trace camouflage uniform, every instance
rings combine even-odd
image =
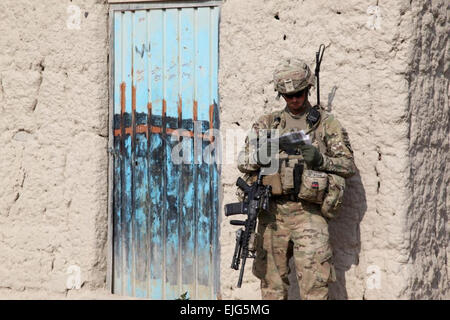
[[[287,196],[274,196],[271,200],[270,211],[260,214],[256,239],[257,256],[253,265],[253,274],[261,280],[262,299],[286,299],[289,285],[288,277],[289,269],[288,264],[290,257],[294,257],[301,299],[328,299],[328,283],[335,281],[335,272],[331,261],[332,255],[329,239],[327,219],[321,214],[320,205],[301,200],[293,201]],[[335,117],[321,110],[321,121],[316,129],[310,133],[313,145],[317,147],[323,156],[323,164],[314,170],[335,174],[345,178],[353,175],[356,170],[353,159],[353,152],[346,132]],[[302,115],[296,116],[291,114],[287,108],[261,117],[252,127],[255,135],[262,129],[280,129],[280,135],[293,129],[306,131],[309,127],[305,120],[311,105],[307,102],[307,111]],[[244,150],[240,151],[238,169],[249,177],[255,174],[261,168],[250,160],[257,151],[247,138]]]

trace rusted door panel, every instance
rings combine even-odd
[[[186,291],[191,299],[211,299],[216,297],[219,283],[218,234],[218,192],[219,172],[216,164],[206,163],[202,153],[213,142],[208,130],[219,127],[217,80],[219,7],[200,7],[196,8],[183,8],[113,11],[114,43],[114,113],[113,260],[113,291],[120,294],[157,299],[176,299]],[[182,143],[191,147],[183,155],[184,163],[176,163],[172,157],[172,149],[181,142],[175,131],[179,129],[184,130]],[[203,140],[195,139],[194,132],[199,133]]]

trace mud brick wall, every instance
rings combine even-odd
[[[432,299],[449,298],[448,260],[449,108],[448,6],[444,0],[390,1],[362,1],[224,0],[221,13],[219,86],[222,129],[248,129],[257,116],[283,107],[282,102],[276,100],[271,80],[274,66],[284,57],[297,56],[314,64],[315,52],[323,42],[326,46],[321,75],[321,99],[348,130],[359,172],[348,181],[344,204],[339,217],[329,225],[338,280],[331,288],[331,297],[335,299]],[[106,291],[107,266],[108,92],[108,3],[100,0],[1,0],[0,5],[0,207],[0,298],[116,298]],[[223,216],[221,226],[221,293],[223,299],[260,299],[259,282],[252,276],[249,262],[243,289],[236,289],[238,273],[229,268],[234,244],[234,229]],[[221,204],[236,201],[234,184],[238,174],[235,164],[224,164],[222,168]],[[67,291],[67,268],[76,264],[82,271],[82,289]],[[81,9],[80,29],[70,25],[70,4]],[[298,297],[298,288],[291,287],[290,299]]]

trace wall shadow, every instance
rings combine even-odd
[[[359,256],[361,248],[360,224],[367,210],[366,193],[358,170],[354,177],[347,179],[347,188],[344,197],[343,207],[341,209],[337,218],[329,222],[330,243],[333,249],[333,260],[336,271],[336,282],[330,285],[329,299],[334,300],[341,300],[348,299],[345,274],[352,266],[359,264]]]
[[[347,187],[345,192],[343,205],[339,212],[337,217],[329,222],[330,243],[333,249],[333,261],[336,272],[336,282],[329,285],[329,300],[344,300],[348,299],[346,284],[345,273],[350,269],[352,265],[358,265],[361,246],[360,233],[360,223],[364,216],[367,209],[365,190],[358,170],[355,176],[346,180]],[[288,300],[300,300],[300,294],[296,276],[295,265],[292,257],[289,262],[290,269],[289,276],[289,280],[290,284],[288,292]]]

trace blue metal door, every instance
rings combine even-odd
[[[206,133],[209,129],[218,128],[218,40],[219,6],[201,6],[200,2],[198,7],[166,8],[156,8],[143,5],[112,6],[113,76],[113,155],[113,271],[112,276],[113,292],[118,294],[155,299],[175,299],[187,291],[189,299],[213,299],[217,297],[219,279],[218,234],[218,214],[219,210],[218,187],[219,174],[217,164],[207,164],[202,156],[194,153],[194,144],[198,148],[206,148],[211,142]],[[172,137],[180,128],[185,129],[182,141],[191,147],[188,154],[183,154],[186,161],[177,165],[172,158],[172,150],[179,142]],[[201,141],[199,146],[194,141],[194,126],[200,131]]]

